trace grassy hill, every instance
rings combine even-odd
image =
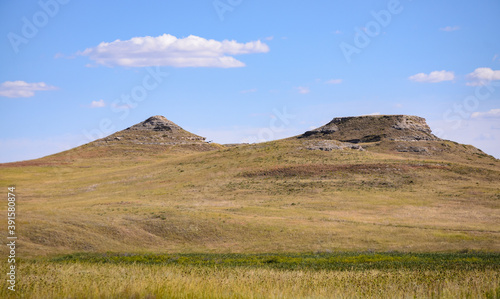
[[[377,141],[356,143],[362,148],[345,147],[345,141],[328,140],[300,136],[271,142],[227,147],[198,140],[171,144],[163,142],[139,142],[122,131],[104,139],[62,153],[35,160],[0,165],[2,186],[16,185],[18,194],[18,216],[19,249],[26,257],[77,252],[182,252],[231,253],[369,251],[431,252],[476,250],[499,252],[500,246],[500,162],[473,147],[439,139],[414,141],[382,139]],[[151,141],[164,133],[150,130],[142,133]],[[318,149],[318,142],[329,142],[329,148]],[[182,130],[183,137],[192,134]]]
[[[204,142],[204,138],[188,132],[163,117],[156,116],[120,132],[71,150],[36,160],[0,164],[0,186],[16,186],[17,276],[16,292],[8,291],[9,281],[0,281],[0,298],[379,298],[500,298],[500,161],[473,147],[435,138],[422,118],[403,116],[384,116],[335,119],[325,126],[298,136],[266,143],[228,146]],[[0,208],[5,216],[7,204]],[[0,230],[6,236],[6,224]]]

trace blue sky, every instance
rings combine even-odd
[[[61,151],[126,128],[153,115],[163,115],[186,129],[219,143],[254,142],[292,136],[326,123],[335,117],[374,114],[409,114],[425,117],[433,130],[440,137],[476,146],[500,159],[500,2],[496,0],[466,1],[385,0],[381,1],[290,1],[226,0],[172,1],[102,1],[43,0],[39,1],[3,1],[0,5],[0,112],[0,163],[35,158]]]

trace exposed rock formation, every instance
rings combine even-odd
[[[324,151],[341,150],[346,148],[351,149],[364,150],[360,145],[351,143],[335,141],[336,140],[313,140],[306,144],[306,149],[311,150],[320,150]]]
[[[163,116],[152,116],[146,120],[133,126],[126,129],[127,130],[136,130],[157,131],[178,131],[183,129],[177,125]]]
[[[113,144],[118,143],[122,144],[129,143],[143,145],[208,145],[204,137],[198,136],[183,129],[173,122],[162,116],[153,116],[142,122],[104,138],[94,142],[98,145]]]
[[[416,141],[425,140],[432,141],[440,139],[431,133],[431,131],[424,118],[415,116],[401,115],[377,115],[375,116],[345,117],[335,118],[329,123],[321,127],[303,134],[299,138],[328,140],[337,140],[352,143],[362,143],[377,142],[382,140],[405,141]]]

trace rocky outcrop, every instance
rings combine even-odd
[[[327,151],[349,149],[354,149],[363,151],[364,150],[360,145],[351,143],[342,142],[331,140],[313,140],[315,141],[311,141],[306,144],[306,149],[311,150],[316,150]]]
[[[151,131],[177,131],[182,130],[182,128],[174,123],[163,116],[152,116],[146,120],[133,126],[126,129],[127,130],[137,130],[142,131],[140,130]]]
[[[335,118],[329,123],[321,127],[314,130],[308,131],[298,137],[300,138],[330,140],[337,140],[350,143],[363,143],[378,142],[383,140],[404,141],[435,140],[441,140],[431,133],[431,129],[426,123],[425,119],[417,116],[399,115],[377,115],[375,116],[343,117]]]
[[[162,116],[152,116],[144,121],[126,129],[94,142],[97,145],[128,144],[147,145],[157,145],[161,146],[170,145],[207,145],[205,138],[189,132],[185,130],[173,122]]]
[[[186,131],[176,124],[163,116],[152,116],[146,120],[133,126],[126,129],[125,131],[135,131],[156,132],[160,133],[161,131],[163,137],[167,137],[180,139],[187,140],[193,140],[204,141],[205,138],[191,133]]]

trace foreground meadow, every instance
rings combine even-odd
[[[491,253],[419,254],[383,253],[265,254],[106,254],[78,254],[21,261],[16,296],[24,298],[500,298],[500,255]],[[7,290],[3,280],[0,298],[15,298]]]

